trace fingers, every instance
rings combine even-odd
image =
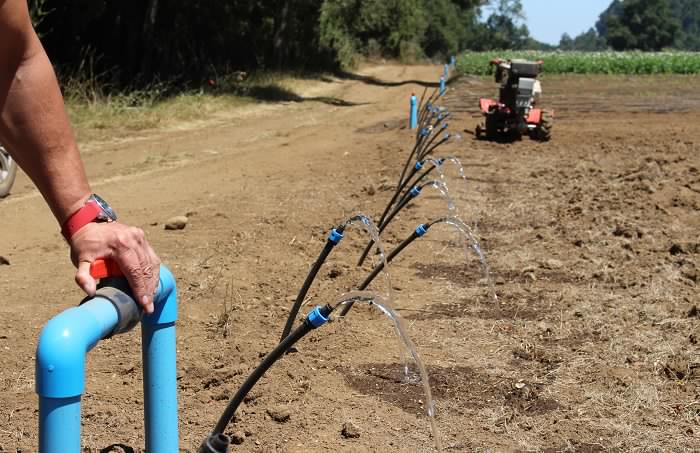
[[[114,256],[124,274],[128,281],[136,300],[144,309],[149,314],[154,311],[153,298],[157,285],[157,280],[155,276],[156,265],[153,261],[150,249],[150,245],[146,242],[144,232],[137,228],[129,227],[119,235],[120,246],[118,247]]]
[[[90,271],[91,261],[80,261],[78,265],[78,269],[75,276],[75,280],[79,287],[89,296],[94,296],[96,292],[96,282],[94,278],[90,275]]]
[[[114,222],[89,224],[71,239],[71,253],[74,262],[78,262],[78,270],[76,274],[76,282],[90,297],[95,294],[96,282],[90,275],[90,263],[99,258],[112,259],[117,263],[128,282],[132,290],[136,302],[149,314],[154,311],[153,300],[159,281],[160,260],[146,239],[144,233],[141,229]]]

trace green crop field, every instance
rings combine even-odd
[[[522,58],[530,60],[544,60],[543,72],[553,74],[575,73],[581,74],[700,74],[700,53],[694,52],[579,52],[569,51],[565,52],[523,51],[494,51],[492,52],[466,52],[460,55],[457,60],[457,69],[463,74],[481,75],[490,74],[489,61],[495,58]]]

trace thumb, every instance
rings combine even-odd
[[[80,261],[78,265],[78,269],[75,276],[75,280],[79,287],[89,296],[94,296],[96,292],[96,282],[94,278],[90,275],[90,271],[91,263],[87,261]]]

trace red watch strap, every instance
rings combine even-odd
[[[61,231],[64,237],[68,240],[80,229],[97,218],[101,212],[101,209],[94,200],[90,200],[82,207],[67,219],[64,224]]]

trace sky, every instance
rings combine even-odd
[[[612,0],[521,0],[526,16],[526,23],[533,38],[539,41],[551,44],[558,44],[563,33],[568,33],[572,38],[594,26],[599,16],[610,4]]]

